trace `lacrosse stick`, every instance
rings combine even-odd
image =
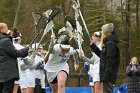
[[[78,12],[82,20],[84,26],[89,38],[90,38],[90,35],[87,27],[84,19],[80,10],[80,5],[79,0],[74,1],[76,0],[72,0],[73,4],[73,6],[72,6],[75,11],[75,16],[76,14],[77,16]]]
[[[53,19],[56,15],[60,13],[60,8],[58,7],[54,7],[53,9],[52,7],[52,11],[50,15],[48,16],[47,21],[44,25],[42,29],[40,31],[33,39],[29,45],[30,47],[31,45],[38,37],[43,31],[46,27],[48,23],[52,20],[53,20]]]
[[[51,30],[53,35],[53,32],[54,34],[52,27],[53,29],[54,25],[52,21],[51,21],[56,15],[60,13],[60,8],[56,6],[54,7],[50,10],[49,10],[44,13],[43,13],[47,18],[47,24],[45,28],[44,32],[39,42],[39,46],[37,47],[39,47],[41,42],[46,34]]]
[[[34,12],[32,12],[32,16],[34,25],[38,26],[36,25],[38,25],[40,18],[41,20],[42,15],[38,13]]]
[[[82,28],[78,21],[76,19],[76,25],[77,29],[75,29],[76,34],[77,34],[75,38],[77,38],[78,46],[79,49],[82,50],[82,43],[83,41],[82,36],[83,38]]]
[[[83,33],[82,32],[82,28],[78,21],[77,20],[77,16],[78,18],[77,14],[75,18],[76,18],[76,21],[69,16],[66,16],[65,18],[65,22],[66,20],[69,24],[65,24],[68,26],[72,26],[74,30],[72,37],[71,36],[70,41],[73,37],[75,41],[76,42],[79,49],[82,49],[82,46],[81,46],[83,39],[82,40]],[[69,25],[70,23],[72,25]],[[67,28],[68,28],[68,27],[67,26]]]
[[[42,15],[41,15],[38,13],[32,12],[32,14],[33,22],[35,26],[34,33],[34,38],[36,36],[37,32],[37,28],[40,18],[41,20]],[[36,43],[34,39],[35,47],[35,51],[36,49]]]
[[[66,24],[66,30],[70,32],[70,37],[69,41],[71,41],[71,40],[75,35],[76,34],[72,31],[75,29],[76,29],[76,24],[75,20],[73,20],[70,16],[66,16],[65,18]],[[75,39],[74,38],[74,40],[75,40]]]
[[[44,30],[44,32],[39,42],[39,45],[36,47],[39,47],[41,43],[41,42],[43,39],[46,34],[47,36],[47,34],[50,30],[53,31],[52,28],[53,30],[54,24],[52,21],[46,20],[48,21],[46,22],[50,21],[49,22],[46,26]],[[43,13],[47,19],[49,19],[49,15],[52,15],[50,14],[54,11],[50,9],[51,10],[47,10],[47,11]],[[53,32],[52,31],[52,33],[53,33]]]
[[[39,46],[38,44],[37,49],[40,45],[45,35],[47,35],[47,34],[51,29],[51,32],[54,26],[53,22],[51,20],[47,25],[45,29],[44,28],[44,32],[39,42]]]

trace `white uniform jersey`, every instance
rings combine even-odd
[[[17,50],[23,49],[24,47],[22,45],[18,44],[15,43],[14,45]],[[21,57],[17,58],[19,68],[20,68],[20,64],[23,64],[24,63],[22,59],[20,58]],[[19,70],[20,72],[20,69]]]
[[[19,57],[18,59],[17,57],[19,71],[19,75],[21,76],[20,73],[21,75],[21,71],[24,72],[24,71],[21,70],[20,67],[21,64],[24,64],[23,60]],[[14,45],[17,50],[23,49],[24,47],[22,45],[18,44],[15,43]]]
[[[20,69],[20,65],[25,63],[23,61],[20,57],[18,59],[17,57],[19,71],[19,75],[20,77],[19,82],[21,89],[26,88],[27,88],[27,74],[26,70],[24,71]],[[14,43],[15,48],[18,50],[25,48],[22,46],[22,45]]]
[[[45,88],[45,73],[43,69],[38,69],[36,70],[35,71],[35,78],[40,79],[41,84],[41,88]],[[34,64],[39,64],[37,63],[42,62],[44,64],[45,64],[44,59],[41,55],[36,55],[34,60]]]
[[[93,65],[89,66],[92,68],[89,70],[93,70],[92,71],[88,71],[92,74],[99,74],[99,71],[100,67],[99,69],[100,65],[100,59],[93,51],[92,55],[93,55],[91,59],[89,59],[93,62],[94,66]],[[101,46],[100,43],[97,47],[101,50]]]
[[[89,68],[88,75],[92,76],[94,69],[94,65],[93,64],[89,64]]]
[[[94,65],[94,67],[93,67],[91,72],[93,72],[93,74],[98,74],[99,72],[100,62],[100,58],[94,53],[93,52],[93,57],[92,58]]]
[[[44,71],[40,69],[36,69],[38,70],[35,70],[35,78],[42,79],[43,75],[44,75]],[[38,55],[36,55],[34,60],[34,64],[38,64],[40,62],[44,62],[44,59],[44,58]],[[46,63],[44,63],[44,64],[45,64]]]
[[[100,59],[94,52],[93,55],[93,60],[94,64],[93,73],[95,74],[99,74],[100,64]],[[101,50],[101,45],[100,43],[97,47]]]
[[[53,81],[53,80],[57,75],[59,71],[63,70],[67,72],[69,75],[69,67],[67,61],[69,59],[70,55],[72,55],[77,51],[72,47],[70,47],[70,49],[66,54],[62,54],[60,46],[60,44],[58,44],[54,45],[54,46],[52,54],[49,55],[49,57],[48,61],[45,66],[45,70],[47,71],[47,77],[49,82]]]
[[[88,59],[90,58],[85,57],[84,60],[89,63],[90,63],[90,68],[88,72],[88,73],[92,78],[93,76],[93,82],[100,81],[99,73],[100,67],[100,59],[93,51],[92,56],[93,54],[92,58]],[[101,46],[100,43],[97,47],[101,50]],[[94,64],[94,65],[93,66],[93,64]]]
[[[92,75],[93,79],[93,82],[100,81],[100,77],[99,73],[100,69],[100,59],[94,52],[93,54],[93,60],[94,64],[93,71],[93,77]],[[101,50],[101,45],[100,43],[97,47]]]

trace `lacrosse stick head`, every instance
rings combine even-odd
[[[66,16],[65,19],[66,23],[68,21],[72,26],[75,30],[76,28],[76,22],[72,17],[68,16]]]
[[[56,15],[61,13],[61,11],[60,7],[56,6],[51,9],[52,10],[48,18],[47,19],[49,23],[52,19],[53,21],[53,19]]]
[[[50,9],[43,13],[44,16],[48,18],[49,18],[49,16],[52,12],[52,10]]]
[[[42,15],[38,13],[32,12],[32,16],[34,25],[38,25],[39,20],[41,19]]]
[[[69,32],[69,36],[72,37],[73,35],[73,28],[71,24],[67,21],[66,23],[66,27],[65,30]]]

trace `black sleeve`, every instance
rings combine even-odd
[[[138,76],[140,76],[140,66],[139,65],[136,69],[138,70],[134,73]]]
[[[28,53],[29,48],[27,47],[20,50],[15,49],[15,48],[13,44],[10,39],[6,38],[5,40],[4,38],[4,41],[1,46],[3,47],[4,52],[10,56],[17,58],[18,57],[25,57],[29,54]]]
[[[101,50],[93,43],[89,45],[91,46],[90,47],[93,52],[94,52],[99,58],[101,54]]]
[[[114,67],[114,65],[116,65],[114,60],[117,58],[115,58],[117,53],[116,48],[116,44],[113,42],[107,42],[105,46],[106,59],[105,70],[104,74],[105,73],[104,75],[106,76],[104,76],[105,78],[108,77],[109,73],[113,70],[111,69],[117,69],[112,67]]]

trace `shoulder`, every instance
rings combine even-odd
[[[12,43],[11,39],[9,38],[2,38],[1,41],[1,45],[9,44]]]
[[[116,47],[118,45],[113,41],[107,41],[105,45],[107,47]]]
[[[0,40],[5,42],[7,41],[10,41],[10,38],[3,38]]]
[[[129,65],[125,68],[131,68],[131,65]]]
[[[54,49],[55,52],[60,52],[61,51],[60,44],[55,44],[53,49]]]

